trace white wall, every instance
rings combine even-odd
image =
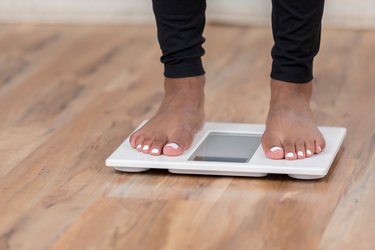
[[[151,5],[151,0],[0,0],[0,22],[21,22],[25,21],[38,22],[91,23],[149,23],[153,21]],[[268,25],[270,21],[271,0],[208,0],[208,20],[214,22],[222,22],[236,24],[255,24]],[[375,28],[375,0],[327,0],[324,19],[326,25],[340,27]]]
[[[271,0],[208,0],[209,3],[213,3],[209,12],[210,19],[219,22],[224,21],[241,24],[270,24]],[[375,0],[326,0],[325,3],[324,21],[326,25],[338,27],[372,28],[375,28]],[[298,1],[305,1],[303,0],[295,0]]]
[[[17,22],[21,21],[46,22],[57,22],[72,23],[76,22],[91,23],[91,22],[100,23],[150,22],[152,17],[151,0],[0,0],[0,22]]]

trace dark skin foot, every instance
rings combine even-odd
[[[271,80],[271,94],[270,107],[266,123],[266,130],[262,137],[262,143],[263,149],[267,157],[271,159],[285,159],[289,160],[302,159],[320,153],[325,147],[325,140],[315,124],[311,110],[309,105],[312,92],[312,83],[300,84],[284,82],[276,80]]]
[[[204,122],[204,92],[205,76],[195,76],[197,77],[175,78],[165,78],[164,86],[165,90],[164,98],[156,114],[141,128],[132,134],[130,138],[131,146],[139,151],[147,154],[156,155],[164,154],[170,156],[174,156],[181,155],[184,151],[190,147],[195,134],[201,129]]]
[[[140,129],[132,134],[130,140],[132,146],[141,152],[153,155],[158,155],[163,154],[171,156],[181,155],[187,149],[191,146],[194,136],[201,128],[204,122],[204,87],[205,79],[203,75],[198,77],[176,78],[177,79],[165,78],[165,94],[164,99],[157,113]],[[290,160],[301,159],[320,153],[325,147],[325,141],[323,137],[315,124],[309,104],[311,98],[312,88],[312,83],[301,84],[289,83],[275,80],[271,80],[271,95],[270,108],[266,123],[266,130],[262,138],[262,146],[267,157],[271,159],[286,159]]]

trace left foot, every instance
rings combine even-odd
[[[285,159],[289,160],[302,159],[320,153],[325,147],[325,141],[314,121],[311,109],[309,105],[312,92],[312,83],[301,84],[291,83],[275,80],[271,80],[271,96],[270,107],[266,123],[266,129],[262,137],[262,143],[263,149],[267,157],[273,159]]]

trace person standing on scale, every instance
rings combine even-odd
[[[320,153],[325,147],[325,140],[315,124],[310,107],[310,99],[312,94],[313,60],[319,51],[321,31],[321,22],[324,6],[324,0],[272,0],[272,27],[274,43],[271,54],[273,59],[270,83],[271,90],[270,105],[266,123],[266,129],[262,137],[262,146],[266,156],[271,159],[286,159],[290,160],[301,159]],[[206,0],[153,0],[153,8],[156,19],[158,40],[162,51],[161,61],[164,65],[164,98],[156,114],[141,128],[132,134],[130,138],[131,146],[141,152],[153,155],[158,155],[162,154],[172,156],[180,155],[191,146],[194,136],[202,127],[204,123],[204,96],[205,74],[201,58],[205,52],[202,46],[205,40],[203,33],[205,21]]]

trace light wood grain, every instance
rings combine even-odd
[[[319,125],[342,126],[348,127],[348,135],[327,177],[317,181],[297,181],[285,176],[272,175],[265,178],[246,178],[172,175],[165,171],[155,171],[139,174],[118,173],[104,166],[104,160],[140,122],[154,113],[162,98],[162,66],[159,62],[159,50],[154,27],[127,27],[0,25],[0,32],[0,249],[239,249],[374,249],[375,170],[375,112],[373,112],[375,87],[375,32],[324,30],[322,48],[315,65],[316,76],[312,106]],[[206,99],[206,112],[208,121],[264,123],[268,108],[271,35],[270,29],[256,28],[207,26],[207,54],[204,58],[207,72]]]

